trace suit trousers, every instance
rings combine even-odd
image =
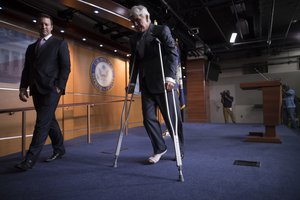
[[[225,123],[229,123],[229,116],[234,124],[235,122],[236,124],[235,118],[233,113],[232,108],[223,107],[223,116],[224,114]]]
[[[143,121],[144,125],[152,144],[153,149],[153,153],[156,154],[166,151],[167,147],[163,138],[160,123],[157,118],[157,108],[159,108],[161,112],[165,122],[168,129],[171,134],[172,139],[174,139],[171,127],[168,116],[165,97],[165,93],[154,94],[150,94],[146,88],[143,88],[142,93],[142,103]],[[179,101],[177,92],[174,92],[175,98],[175,102],[177,113],[178,126],[177,126],[179,142],[182,155],[184,150],[183,148],[184,140],[183,135],[183,131],[181,115],[179,105]],[[170,117],[175,130],[175,113],[173,97],[172,92],[167,92]]]
[[[50,137],[52,144],[53,149],[53,153],[57,153],[64,154],[65,150],[63,142],[64,140],[58,123],[55,116],[55,111],[57,107],[61,94],[57,93],[54,88],[52,92],[45,95],[42,95],[36,92],[33,95],[33,101],[36,112],[36,122],[31,143],[28,151],[26,155],[26,159],[30,159],[34,163],[36,162],[48,136]]]
[[[298,128],[298,126],[296,120],[296,108],[287,108],[288,121],[291,121],[291,127],[294,128]]]

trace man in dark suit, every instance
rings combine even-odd
[[[163,138],[161,127],[156,115],[156,108],[158,107],[162,114],[168,130],[172,130],[169,122],[164,90],[165,88],[167,90],[168,102],[170,115],[174,129],[175,129],[175,112],[172,91],[176,83],[176,75],[178,63],[178,53],[175,42],[171,34],[170,29],[166,26],[153,25],[150,19],[150,15],[145,6],[135,6],[131,8],[131,16],[130,18],[134,25],[137,32],[130,40],[132,54],[130,64],[130,73],[133,69],[130,85],[129,83],[129,91],[133,92],[138,74],[139,74],[139,80],[142,97],[142,108],[144,125],[152,143],[153,151],[153,155],[148,158],[149,163],[157,163],[160,159],[167,151],[167,147]],[[175,96],[174,100],[176,105],[178,126],[178,132],[179,142],[182,156],[183,158],[183,139],[182,122],[177,93],[175,92]],[[165,79],[165,85],[163,81],[163,75],[161,67],[159,50],[158,46],[158,42],[161,42],[162,54]]]
[[[32,95],[34,105],[36,112],[36,122],[31,143],[24,160],[15,166],[17,168],[24,171],[32,168],[36,162],[47,138],[48,134],[51,140],[53,149],[53,154],[45,161],[50,162],[65,155],[65,150],[63,142],[63,137],[58,123],[55,116],[55,112],[61,95],[65,93],[65,89],[70,71],[70,60],[68,46],[66,41],[56,38],[52,36],[53,24],[52,18],[47,15],[43,14],[39,17],[38,22],[40,37],[36,42],[28,46],[25,56],[25,61],[20,84],[20,91],[19,96],[20,100],[26,102],[28,97],[27,88],[30,87],[30,95]]]

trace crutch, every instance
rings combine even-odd
[[[135,65],[135,53],[134,56],[132,67],[130,74],[130,80],[127,87],[126,92],[125,100],[123,105],[121,117],[120,124],[120,129],[118,141],[115,153],[115,158],[113,166],[115,168],[117,168],[117,161],[120,154],[121,147],[124,134],[124,131],[127,126],[130,112],[131,107],[134,94],[133,92],[131,95],[131,97],[129,102],[129,106],[127,110],[126,115],[125,113],[127,102],[128,94],[130,89],[130,85],[132,78],[133,73]],[[124,119],[125,116],[125,121]]]
[[[182,161],[179,143],[178,134],[178,121],[177,114],[178,116],[177,110],[174,92],[174,89],[171,90],[172,94],[175,118],[175,128],[177,129],[174,129],[172,121],[170,115],[170,113],[168,101],[167,91],[165,87],[166,80],[165,79],[163,63],[162,57],[161,44],[160,40],[157,37],[156,40],[158,44],[160,59],[161,68],[163,81],[164,86],[164,90],[166,105],[168,118],[173,136],[173,140],[175,149],[176,159],[176,163],[178,168],[179,174],[179,180],[180,182],[184,182],[184,179],[182,171]]]

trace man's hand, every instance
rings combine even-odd
[[[175,84],[173,82],[167,81],[166,80],[165,87],[167,91],[170,91],[174,88]]]
[[[27,90],[25,88],[21,88],[19,92],[19,99],[24,102],[27,102],[27,98],[29,98],[29,96]]]

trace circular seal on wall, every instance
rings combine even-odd
[[[106,91],[110,90],[113,86],[114,82],[114,71],[113,67],[111,63],[108,59],[101,57],[97,57],[99,58],[95,58],[92,63],[91,66],[90,74],[91,80],[94,86],[101,91]]]

